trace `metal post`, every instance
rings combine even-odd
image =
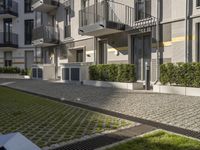
[[[150,90],[150,66],[148,62],[146,62],[145,65],[145,90]]]
[[[161,16],[160,11],[161,11],[160,8],[160,0],[157,0],[157,18],[156,33],[157,47],[156,54],[157,52],[157,69],[156,73],[157,81],[161,80],[160,79],[160,58],[161,60],[160,55],[160,14]]]

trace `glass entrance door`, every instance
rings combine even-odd
[[[142,35],[138,36],[134,36],[133,39],[133,58],[131,59],[135,60],[133,62],[136,66],[137,80],[145,80],[145,63],[151,64],[151,39],[150,35]]]

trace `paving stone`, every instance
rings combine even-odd
[[[195,126],[193,124],[200,126],[200,118],[200,97],[193,97],[177,95],[149,93],[133,92],[125,90],[114,89],[110,88],[99,88],[95,87],[72,84],[50,83],[50,82],[34,80],[0,80],[0,83],[9,82],[16,82],[8,85],[10,87],[28,91],[53,97],[61,99],[62,98],[66,100],[91,106],[113,111],[140,118],[158,122],[167,124],[199,132],[200,130]]]

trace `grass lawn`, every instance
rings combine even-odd
[[[0,133],[4,134],[12,132],[20,132],[31,140],[39,146],[41,147],[50,146],[53,144],[56,144],[83,137],[83,136],[90,135],[108,130],[112,130],[129,125],[134,123],[128,121],[109,116],[79,108],[53,101],[43,98],[2,87],[0,87]]]
[[[150,134],[148,134],[143,137],[136,138],[136,139],[121,145],[108,149],[109,150],[200,150],[200,142],[198,141],[187,138],[173,134],[168,133],[163,131],[157,131],[157,132]]]

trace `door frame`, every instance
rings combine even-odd
[[[106,39],[101,39],[103,40],[98,40],[97,49],[98,50],[97,53],[97,58],[96,56],[97,60],[97,64],[107,64],[108,62],[108,40]],[[100,49],[100,44],[103,44],[103,55],[102,53],[100,57],[100,55],[101,51],[100,53],[101,47]]]
[[[144,38],[145,36],[149,36],[150,38],[150,48],[152,51],[152,32],[144,32],[146,33],[134,34],[130,34],[129,37],[129,45],[130,43],[129,48],[129,63],[134,64],[135,64],[135,60],[134,55],[135,57],[134,44],[134,38],[137,37],[142,37],[142,46],[143,52],[142,50],[141,66],[141,80],[138,81],[142,81],[146,80],[144,78],[145,71],[144,67],[145,69],[144,63],[145,65],[144,58]],[[152,57],[150,54],[150,71],[151,73],[152,64],[151,66],[152,61]],[[152,52],[151,53],[152,55]]]

